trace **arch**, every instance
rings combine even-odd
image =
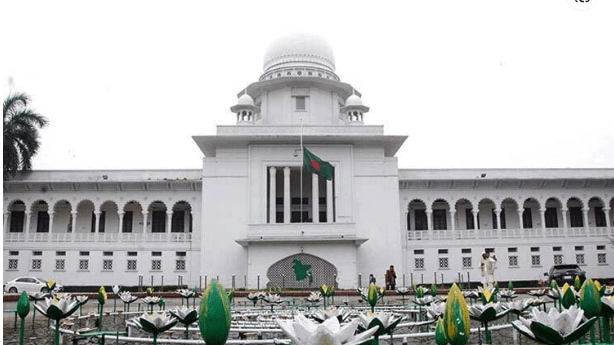
[[[151,202],[147,208],[148,212],[148,218],[151,222],[151,233],[162,233],[167,232],[167,216],[168,208],[166,204],[162,201],[158,199]]]
[[[54,204],[52,208],[54,212],[58,212],[61,208],[68,208],[70,213],[70,210],[72,210],[72,204],[66,199],[58,199]]]
[[[583,208],[584,207],[584,203],[580,197],[574,196],[572,196],[568,198],[565,204],[567,208],[572,207],[579,207]]]
[[[25,214],[27,210],[26,204],[20,199],[14,199],[7,204],[5,213],[10,213],[5,217],[8,217],[8,229],[5,231],[12,232],[25,232],[24,227],[26,223],[26,218]]]
[[[559,208],[563,206],[563,202],[557,197],[548,197],[544,203],[544,205],[547,207],[559,207]]]
[[[337,276],[337,268],[331,263],[315,255],[304,253],[297,253],[286,257],[276,262],[269,267],[267,271],[267,279],[268,277],[267,288],[274,288],[280,287],[289,288],[309,288],[318,287],[324,284],[331,286],[337,287],[337,283],[335,279]]]
[[[588,204],[589,208],[591,205],[605,207],[606,204],[602,198],[598,196],[593,196],[589,199]],[[598,204],[600,205],[596,205],[596,202],[600,203]]]
[[[7,212],[18,211],[24,211],[26,210],[26,206],[25,202],[21,199],[14,199],[10,201],[10,202],[6,204],[5,213]]]
[[[54,215],[54,219],[52,227],[50,230],[51,233],[59,232],[57,233],[66,233],[72,231],[72,211],[73,207],[71,203],[66,199],[61,199],[56,201],[52,208]]]
[[[192,232],[193,226],[192,207],[190,203],[186,200],[177,200],[171,208],[172,212],[171,227],[171,232]]]
[[[408,230],[428,230],[427,222],[428,224],[427,218],[426,211],[428,207],[426,202],[419,198],[414,198],[409,202],[407,207],[408,211],[407,214],[407,218]],[[413,224],[411,223],[413,219]]]
[[[454,203],[455,208],[458,208],[458,205],[461,204],[465,203],[469,204],[470,208],[473,208],[473,202],[466,198],[458,198],[460,199],[456,199]]]

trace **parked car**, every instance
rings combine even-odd
[[[19,293],[25,291],[29,293],[44,292],[48,292],[47,281],[43,279],[34,277],[19,277],[10,281],[9,281],[4,284],[4,291],[10,293]],[[63,286],[57,283],[54,292],[63,291]]]
[[[567,282],[571,285],[574,281],[576,276],[580,277],[580,282],[583,283],[586,278],[586,272],[581,269],[578,264],[558,264],[551,267],[547,273],[543,274],[548,277],[548,282],[555,280],[560,286]]]

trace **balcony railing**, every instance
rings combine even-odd
[[[587,229],[583,228],[570,228],[566,229],[560,228],[548,228],[544,229],[540,228],[526,229],[503,229],[499,230],[495,229],[461,230],[435,230],[431,231],[423,230],[412,230],[407,232],[409,241],[422,240],[453,240],[476,239],[494,239],[498,238],[505,239],[532,238],[549,238],[572,237],[610,237],[614,236],[614,229],[609,230],[605,227],[591,227]]]
[[[17,233],[4,233],[4,242],[153,242],[168,243],[191,242],[193,233],[104,233]]]

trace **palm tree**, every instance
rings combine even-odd
[[[3,103],[3,172],[4,178],[15,175],[19,169],[25,171],[31,170],[31,163],[32,158],[36,153],[40,146],[38,129],[44,127],[48,122],[46,118],[27,107],[30,97],[23,93],[16,93],[8,96]]]

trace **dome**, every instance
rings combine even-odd
[[[264,58],[264,71],[265,73],[272,69],[285,67],[302,66],[319,67],[334,72],[335,66],[333,51],[329,44],[325,40],[319,36],[301,33],[299,34],[292,34],[279,39],[270,44],[265,53]]]
[[[354,94],[351,94],[347,99],[345,105],[348,106],[361,106],[363,105],[362,101],[360,97]]]
[[[240,96],[237,102],[238,105],[254,105],[254,101],[253,101],[252,97],[247,94],[244,94]]]

